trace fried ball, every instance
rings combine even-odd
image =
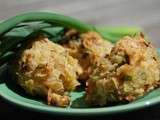
[[[69,97],[67,93],[70,91],[74,90],[79,84],[77,80],[77,76],[82,72],[81,68],[78,64],[78,61],[69,55],[69,53],[61,46],[52,42],[45,37],[41,35],[36,38],[36,39],[29,41],[29,43],[26,48],[20,51],[18,55],[16,60],[12,63],[14,71],[16,75],[18,80],[18,84],[25,89],[26,92],[32,95],[36,95],[43,96],[47,97],[48,103],[48,104],[52,104],[58,106],[64,107],[68,105],[69,105],[70,102]]]
[[[74,30],[71,30],[65,34],[67,34],[67,36],[72,36],[67,43],[63,44],[63,45],[69,52],[71,56],[77,59],[78,59],[79,63],[81,66],[83,70],[83,71],[79,78],[81,80],[86,80],[88,79],[90,74],[92,71],[92,67],[98,60],[99,59],[103,57],[108,55],[110,52],[113,45],[108,41],[102,39],[102,38],[98,33],[94,32],[89,32],[78,35],[76,34],[78,33]],[[78,36],[77,39],[75,36]]]
[[[107,104],[108,103],[112,102],[129,101],[129,102],[134,100],[141,96],[142,96],[151,90],[159,86],[160,78],[159,62],[157,54],[155,48],[141,36],[137,36],[133,38],[129,37],[125,37],[118,42],[116,44],[112,49],[110,55],[106,58],[101,59],[94,67],[93,73],[90,76],[89,80],[87,81],[86,100],[89,104],[102,106]]]

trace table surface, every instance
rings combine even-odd
[[[160,0],[0,0],[0,20],[2,20],[15,15],[19,13],[36,10],[47,11],[53,11],[67,15],[69,15],[79,19],[83,21],[97,25],[110,25],[108,26],[115,25],[128,25],[139,26],[143,28],[144,32],[148,35],[152,42],[156,47],[160,47],[160,40],[159,42],[160,34]],[[148,119],[156,120],[160,119],[160,104],[155,106],[148,109],[144,109],[129,113],[119,115],[109,116],[105,116],[111,119],[117,120],[124,119],[143,119],[150,120]],[[43,114],[40,114],[35,112],[31,112],[26,110],[23,110],[7,103],[0,99],[0,116],[7,117],[11,114],[18,118],[19,114],[26,116],[25,118],[32,118],[51,119],[54,117]],[[93,120],[100,117],[94,117]]]

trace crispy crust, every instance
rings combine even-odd
[[[160,76],[159,67],[159,63],[156,51],[152,45],[148,42],[144,40],[143,36],[138,36],[134,38],[129,37],[125,37],[118,42],[116,44],[111,51],[110,55],[106,58],[101,59],[94,67],[94,70],[90,77],[90,78],[87,82],[88,87],[87,88],[87,95],[86,99],[88,103],[98,105],[102,105],[100,106],[107,104],[108,102],[121,101],[132,101],[139,97],[144,95],[145,94],[149,91],[155,88],[159,85]]]
[[[110,42],[103,40],[99,34],[95,32],[88,32],[83,34],[79,34],[75,32],[77,31],[71,30],[66,33],[69,38],[69,41],[63,45],[69,52],[71,56],[77,59],[78,59],[79,63],[81,66],[83,71],[79,78],[81,80],[82,80],[86,81],[89,77],[89,76],[92,71],[92,67],[98,60],[99,59],[108,55],[110,52],[113,45]],[[75,36],[78,36],[78,38],[75,38]]]
[[[66,93],[75,89],[75,87],[79,85],[79,83],[77,80],[77,75],[81,73],[81,68],[78,64],[78,61],[69,55],[67,51],[62,47],[61,46],[50,41],[45,37],[44,36],[40,36],[28,43],[27,47],[22,50],[21,50],[13,64],[14,71],[18,79],[18,84],[24,88],[26,92],[32,95],[35,95],[46,96],[48,100],[48,104],[52,104],[58,106],[64,107],[70,104],[69,100],[70,102],[69,98]]]

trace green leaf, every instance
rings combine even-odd
[[[19,26],[17,26],[13,29],[0,38],[2,42],[1,41],[0,48],[0,56],[1,56],[7,52],[7,51],[11,51],[12,49],[16,48],[17,45],[25,40],[26,40],[27,36],[30,36],[31,34],[42,33],[47,34],[49,38],[55,42],[57,42],[60,38],[60,32],[64,31],[62,27],[54,27],[53,23],[52,25],[51,25],[47,23],[37,22],[32,22],[30,23],[26,23]]]
[[[15,26],[25,22],[32,22],[37,21],[35,22],[42,21],[48,23],[52,23],[63,27],[74,28],[81,32],[91,31],[93,30],[93,26],[90,25],[82,22],[78,20],[71,17],[58,14],[54,13],[46,12],[29,12],[31,13],[27,13],[15,16],[11,18],[0,23],[0,35],[2,35],[6,33],[15,27]]]
[[[16,36],[21,37],[19,36],[24,37],[28,35],[33,32],[38,31],[45,28],[53,27],[54,26],[47,23],[37,22],[30,22],[28,23],[24,23],[17,26],[14,27],[16,28],[14,28],[3,36]]]
[[[15,53],[13,52],[8,52],[1,57],[0,58],[0,66],[12,59],[15,58]]]
[[[64,30],[66,30],[62,27],[52,27],[48,28],[45,28],[40,30],[40,32],[44,33],[44,34],[48,35],[48,38],[52,41],[57,43],[57,42],[61,41],[64,34]]]

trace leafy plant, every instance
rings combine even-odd
[[[141,32],[141,29],[138,27],[125,26],[117,27],[101,27],[90,25],[73,18],[66,16],[54,13],[44,12],[30,12],[32,13],[27,13],[15,16],[11,18],[0,23],[0,62],[1,60],[0,65],[1,64],[7,61],[14,56],[15,52],[16,52],[23,42],[35,36],[40,33],[43,33],[47,35],[53,42],[57,42],[60,41],[63,36],[65,29],[73,28],[81,32],[95,31],[99,33],[103,38],[110,41],[114,43],[115,42],[124,36],[128,35],[129,36],[133,36],[136,34]]]

